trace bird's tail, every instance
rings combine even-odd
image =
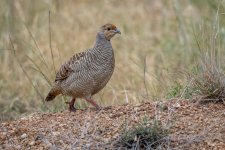
[[[55,85],[50,91],[45,99],[45,101],[50,101],[54,100],[55,97],[60,94],[60,92],[59,87],[58,89]]]

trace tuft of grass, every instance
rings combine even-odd
[[[193,78],[192,88],[195,95],[201,96],[201,100],[218,101],[224,101],[225,97],[225,76],[224,72],[220,69],[219,69],[217,64],[212,64],[207,61],[205,62],[203,62],[201,66],[199,66],[199,71],[191,75],[192,80]]]
[[[195,38],[198,48],[200,52],[200,58],[201,58],[196,68],[192,73],[190,77],[192,81],[191,88],[193,92],[193,94],[202,97],[199,99],[203,102],[210,101],[216,102],[225,100],[225,78],[224,67],[222,59],[224,56],[224,52],[220,50],[224,49],[224,28],[220,26],[220,15],[219,5],[217,11],[216,16],[213,21],[213,24],[208,25],[210,26],[205,26],[201,27],[200,34],[195,34]]]
[[[144,117],[142,121],[139,125],[135,126],[132,128],[124,132],[121,137],[117,144],[116,143],[117,147],[119,147],[129,149],[148,149],[155,148],[159,145],[164,142],[164,136],[165,138],[168,134],[168,130],[163,128],[161,124],[158,120],[153,120],[152,122],[145,117]]]

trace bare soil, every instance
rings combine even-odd
[[[114,146],[118,141],[125,130],[139,124],[144,117],[151,119],[157,119],[161,121],[162,125],[170,130],[169,134],[161,145],[156,148],[159,149],[190,149],[221,150],[225,149],[225,105],[221,103],[208,103],[204,104],[194,103],[187,100],[177,101],[179,100],[165,100],[167,101],[155,102],[148,102],[137,105],[129,104],[118,106],[105,107],[101,110],[96,110],[93,108],[88,108],[84,110],[77,110],[77,112],[64,112],[41,114],[39,113],[22,118],[15,121],[7,122],[2,122],[0,125],[0,149],[36,149],[40,150],[47,149],[119,149]]]

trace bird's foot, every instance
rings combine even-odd
[[[75,99],[74,97],[70,102],[66,102],[64,103],[69,104],[69,111],[72,112],[76,112],[76,108],[74,107]]]
[[[69,111],[72,112],[76,112],[76,108],[72,105],[69,105]]]
[[[92,104],[97,110],[101,110],[102,109],[94,100],[86,98],[86,101]]]

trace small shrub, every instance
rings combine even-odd
[[[136,126],[131,129],[124,132],[121,137],[117,144],[116,143],[117,147],[128,149],[149,149],[157,147],[158,145],[164,141],[163,139],[168,133],[166,129],[164,129],[159,121],[155,120],[152,122],[148,121],[145,117],[142,122],[142,123],[137,126]]]
[[[205,63],[200,67],[199,71],[191,75],[191,76],[193,80],[192,84],[192,88],[196,96],[197,95],[198,95],[202,97],[201,99],[204,100],[216,101],[220,101],[225,99],[225,75],[222,71],[222,70],[217,68],[217,65],[214,65]]]

